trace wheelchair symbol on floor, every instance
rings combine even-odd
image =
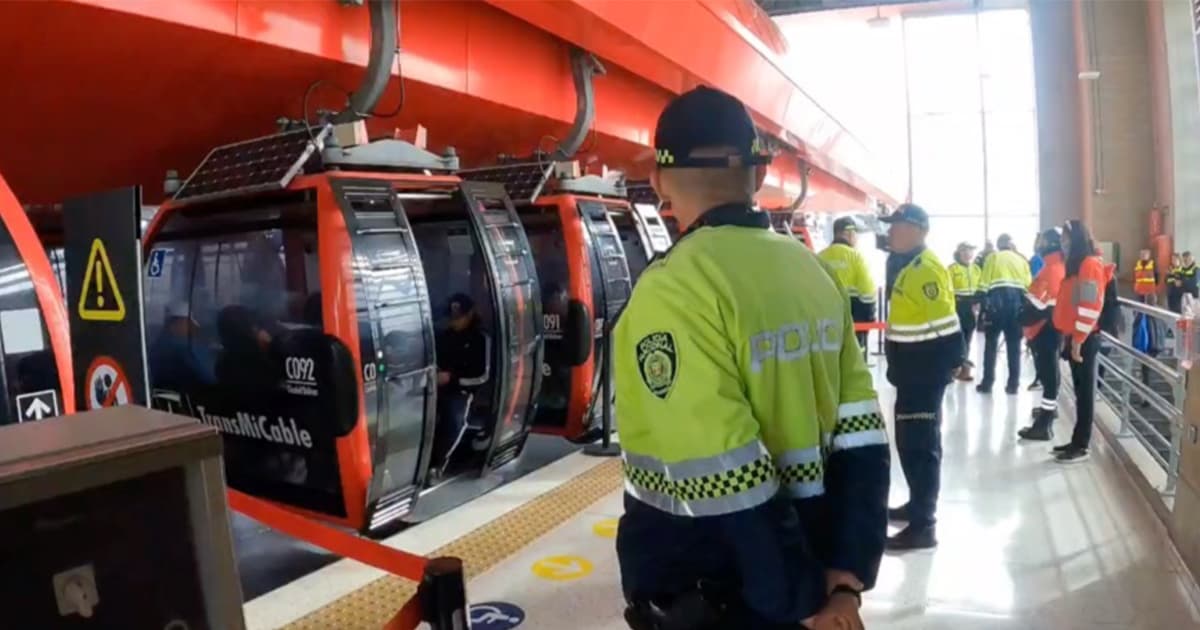
[[[503,602],[488,602],[470,606],[469,614],[472,630],[506,630],[520,626],[525,619],[525,612],[515,605]]]

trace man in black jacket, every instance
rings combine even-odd
[[[455,451],[465,432],[472,395],[489,380],[490,342],[480,327],[473,300],[465,294],[455,294],[448,302],[449,326],[438,334],[436,341],[438,364],[438,426],[435,436],[434,461],[439,467]]]

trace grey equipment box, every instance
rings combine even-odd
[[[216,430],[190,419],[140,407],[124,406],[0,428],[0,627],[17,629],[242,630],[245,625],[227,512],[221,457],[222,442]]]

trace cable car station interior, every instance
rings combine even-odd
[[[1200,349],[1200,293],[1192,251],[1200,252],[1200,45],[1193,2],[1179,0],[369,0],[46,0],[0,3],[0,80],[9,88],[0,122],[0,629],[525,630],[1200,629],[1200,393],[1188,376]],[[754,173],[754,199],[692,209],[671,182],[690,181],[711,196],[737,172]],[[736,398],[769,471],[756,473],[723,410]],[[838,316],[767,331],[747,328],[792,309]],[[686,117],[692,131],[669,141],[677,113],[697,102],[735,104]],[[810,428],[818,437],[802,460],[775,445]],[[761,385],[783,365],[811,371],[781,387]],[[778,515],[779,547],[747,518]],[[737,287],[714,261],[756,266]],[[695,145],[742,125],[753,139]],[[807,591],[786,581],[807,571],[820,577]],[[757,249],[720,236],[754,232]]]

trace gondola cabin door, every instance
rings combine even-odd
[[[612,220],[620,235],[632,280],[635,283],[645,269],[655,257],[665,253],[670,248],[672,241],[664,221],[653,204],[634,204],[630,207],[610,213]]]
[[[536,202],[522,207],[521,217],[532,246],[540,278],[546,334],[546,357],[543,367],[543,385],[535,420],[535,431],[578,441],[590,441],[596,438],[596,406],[600,384],[599,359],[607,328],[626,303],[631,290],[628,266],[618,232],[609,215],[617,207],[628,207],[623,201],[559,194],[539,198]]]

